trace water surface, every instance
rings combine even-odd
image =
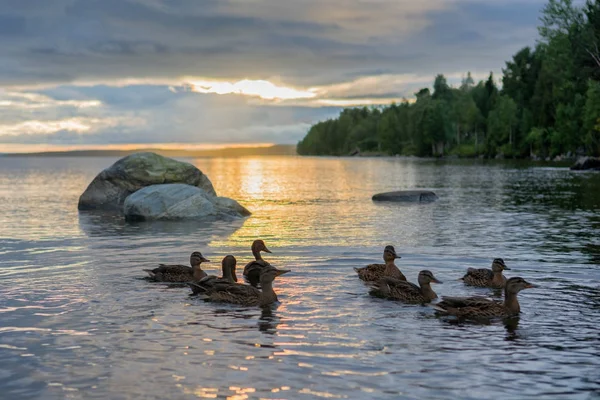
[[[447,162],[388,158],[354,159],[284,157],[195,159],[190,161],[208,174],[219,194],[235,198],[254,213],[250,218],[234,223],[169,222],[129,224],[113,216],[77,213],[77,198],[97,173],[117,160],[113,158],[1,158],[0,164],[0,398],[71,399],[316,398],[467,398],[594,398],[600,390],[600,284],[600,174],[522,163]],[[488,267],[494,257],[503,257],[511,270],[508,276],[521,276],[541,287],[520,293],[522,316],[511,324],[455,324],[436,317],[431,309],[371,298],[351,268],[379,261],[386,244],[393,244],[402,256],[397,265],[414,282],[420,269],[431,269],[444,284],[433,287],[439,295],[497,295],[485,289],[466,288],[457,280],[467,267]],[[142,270],[161,262],[185,263],[196,249],[215,261],[210,272],[216,272],[224,255],[233,253],[242,265],[251,258],[249,247],[254,238],[263,238],[272,252],[266,259],[293,272],[275,281],[281,304],[266,310],[202,302],[189,297],[187,289],[145,282]],[[376,192],[415,188],[431,189],[440,196],[436,203],[417,205],[373,203],[370,198]]]

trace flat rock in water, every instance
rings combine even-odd
[[[600,158],[596,157],[582,157],[578,159],[574,165],[569,168],[572,170],[600,170]]]
[[[148,186],[139,190],[127,197],[124,203],[124,212],[126,220],[162,220],[185,219],[221,219],[240,218],[250,215],[249,211],[233,199],[213,196],[201,188],[184,184],[163,184]]]
[[[105,210],[122,211],[123,203],[128,196],[145,187],[158,184],[181,183],[202,188],[209,196],[217,196],[210,179],[197,168],[191,164],[179,161],[150,152],[133,153],[121,159],[97,175],[80,197],[78,205],[78,210]]]
[[[431,202],[437,200],[437,196],[434,192],[430,191],[418,190],[404,190],[402,191],[398,191],[375,194],[372,198],[373,201],[379,201],[402,202]]]

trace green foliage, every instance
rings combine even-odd
[[[450,153],[452,155],[457,155],[458,157],[465,158],[469,158],[476,157],[478,154],[477,147],[473,144],[471,144],[467,145],[464,144],[454,147]]]
[[[593,155],[600,155],[600,82],[594,81],[590,81],[586,97],[587,97],[585,106],[584,123],[585,134],[583,139],[587,152]]]
[[[539,42],[534,49],[526,47],[517,52],[502,70],[502,88],[498,89],[492,72],[485,81],[475,83],[469,71],[458,88],[451,87],[442,73],[436,76],[431,89],[424,88],[415,93],[416,101],[382,108],[351,108],[343,110],[337,119],[316,123],[298,145],[298,154],[333,155],[345,155],[356,151],[425,156],[453,154],[463,157],[487,156],[494,157],[499,154],[509,157],[545,157],[569,153],[600,154],[600,1],[588,0],[582,8],[574,5],[572,0],[550,0],[542,10]]]
[[[488,134],[486,144],[486,151],[489,155],[493,155],[497,153],[499,148],[503,147],[501,151],[504,155],[514,153],[515,132],[517,125],[517,105],[513,99],[505,95],[498,97],[494,108],[489,112],[488,121]]]

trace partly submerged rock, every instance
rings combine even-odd
[[[582,157],[578,159],[574,165],[569,168],[572,170],[600,170],[600,158],[596,157]]]
[[[79,210],[108,210],[121,211],[125,200],[128,196],[145,187],[158,184],[181,183],[202,188],[209,196],[217,196],[210,179],[197,168],[191,164],[179,161],[150,152],[133,153],[121,159],[97,175],[80,197],[78,206]]]
[[[202,218],[209,219],[238,218],[250,215],[249,211],[233,199],[213,196],[201,188],[184,184],[161,184],[146,187],[137,191],[125,199],[123,211],[126,219],[131,220],[195,219]]]
[[[373,201],[379,201],[402,202],[431,202],[437,200],[437,196],[434,192],[430,191],[418,190],[404,190],[402,191],[398,191],[375,194],[372,198]]]

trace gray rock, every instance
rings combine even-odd
[[[372,198],[373,201],[380,201],[403,202],[432,202],[438,199],[437,195],[433,191],[415,190],[405,190],[401,191],[397,191],[375,194]]]
[[[596,157],[582,157],[578,159],[574,165],[569,168],[572,170],[600,170],[600,158]]]
[[[144,152],[142,153],[135,153],[121,159],[97,175],[80,197],[78,206],[78,210],[106,210],[121,211],[125,200],[128,196],[145,187],[158,184],[182,183],[201,188],[209,195],[217,196],[210,179],[197,168],[191,164],[164,157],[152,152]]]
[[[224,197],[213,197],[213,203],[214,207],[220,212],[231,215],[236,216],[247,216],[251,215],[250,211],[249,211],[244,207],[236,201],[230,198]]]
[[[124,203],[123,210],[126,220],[162,220],[185,219],[209,219],[240,218],[250,215],[250,212],[234,200],[228,198],[215,196],[198,187],[184,184],[159,184],[145,187],[128,196]]]

